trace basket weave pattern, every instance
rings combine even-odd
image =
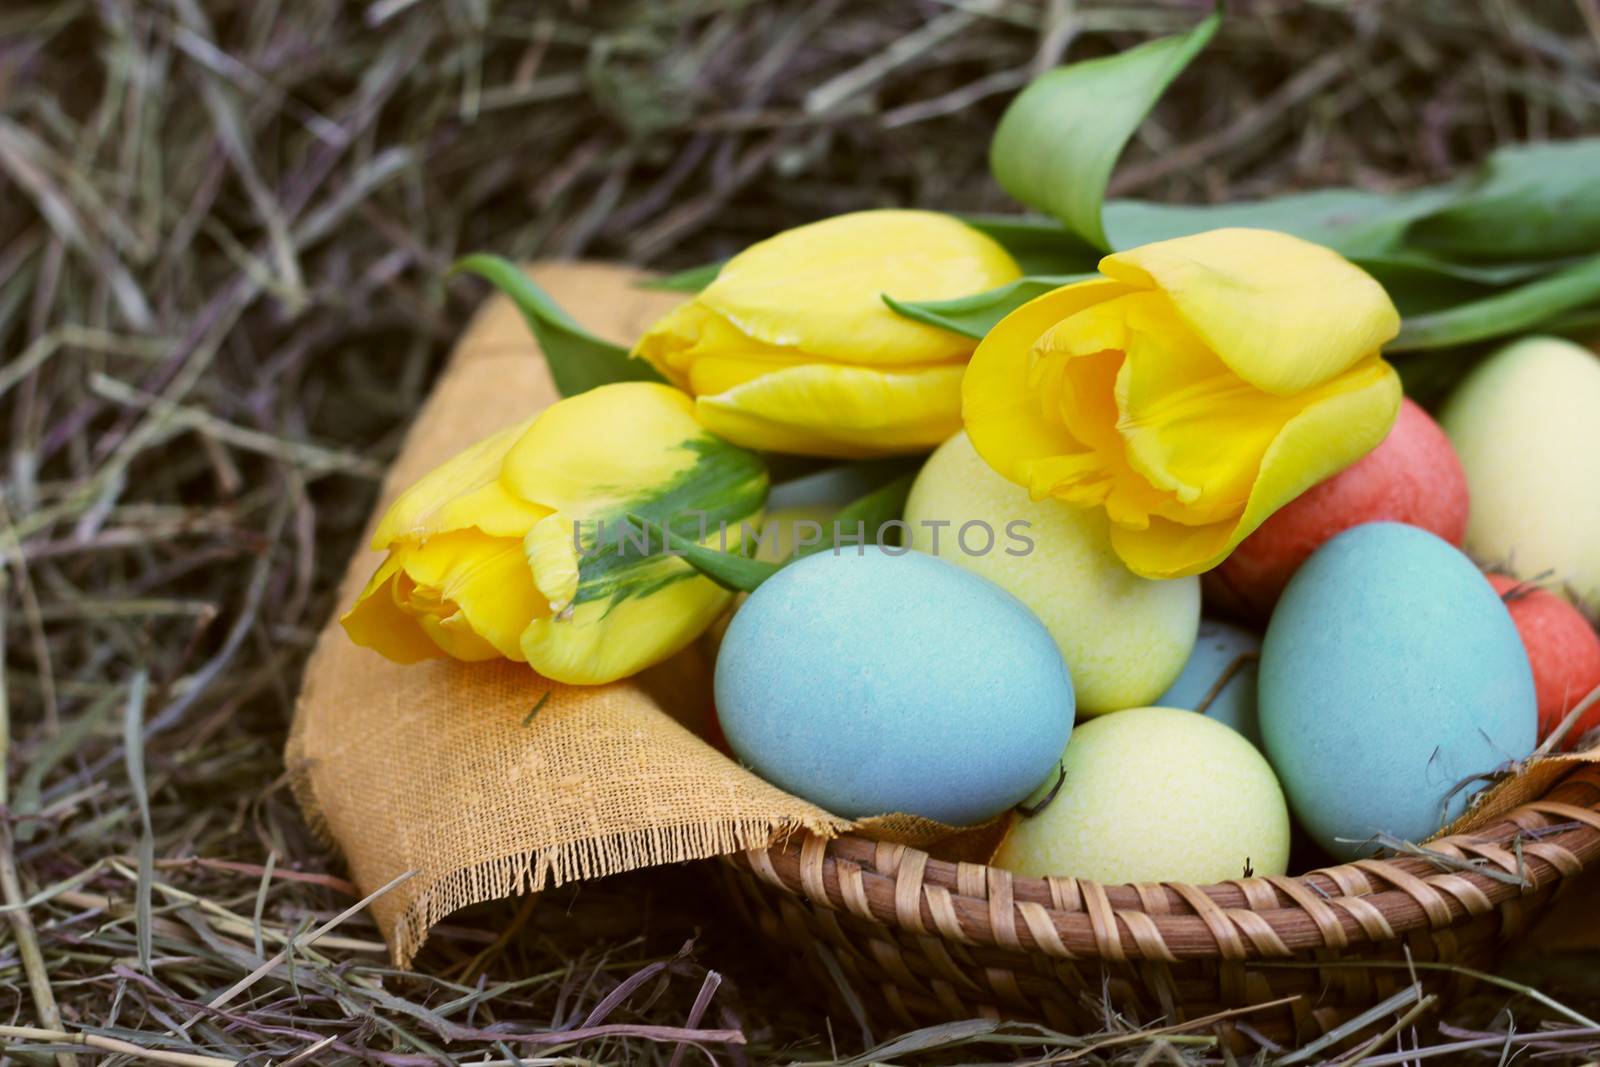
[[[1291,999],[1238,1017],[1252,1031],[1272,1041],[1308,1041],[1411,982],[1412,964],[1431,988],[1447,988],[1453,974],[1430,963],[1487,966],[1503,942],[1518,935],[1570,877],[1600,858],[1600,765],[1581,765],[1548,792],[1482,830],[1432,841],[1426,848],[1457,863],[1417,856],[1363,860],[1294,877],[1252,877],[1206,886],[1169,883],[1110,886],[1069,878],[1024,878],[981,864],[943,862],[917,849],[847,836],[833,841],[806,837],[729,857],[724,865],[745,918],[804,960],[825,989],[846,985],[873,1017],[905,1027],[975,1015],[1038,1020],[1065,1031],[1103,1025],[1106,1002],[1134,1022],[1180,1022],[1230,1009]]]

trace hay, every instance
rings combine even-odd
[[[467,915],[437,933],[425,976],[398,976],[383,965],[370,923],[356,911],[310,947],[301,940],[357,902],[286,796],[279,755],[300,668],[387,459],[482,286],[441,276],[459,253],[617,258],[665,268],[713,260],[774,229],[850,208],[905,204],[967,210],[1009,209],[983,169],[988,133],[1011,90],[1064,55],[1088,58],[1189,24],[1207,4],[726,2],[492,4],[487,0],[254,3],[15,0],[0,10],[0,431],[7,447],[0,506],[8,754],[0,880],[9,909],[0,948],[0,1023],[0,1039],[18,1062],[50,1062],[51,1031],[73,1034],[79,1063],[131,1044],[157,1063],[188,1055],[258,1063],[669,1062],[697,1046],[725,1059],[848,1058],[881,1039],[802,1003],[709,905],[695,872],[661,871]],[[1432,1],[1352,6],[1245,3],[1141,133],[1114,183],[1115,192],[1191,202],[1333,184],[1402,185],[1445,176],[1514,138],[1571,135],[1600,125],[1600,12],[1592,0],[1527,3]],[[1105,1036],[1085,1039],[978,1023],[922,1032],[873,1054],[891,1063],[938,1057],[1220,1060],[1207,1037],[1137,1032],[1108,1016]],[[1517,1032],[1540,1052],[1600,1047],[1570,1025],[1537,1035],[1542,1009],[1519,1001]],[[1499,1055],[1501,996],[1439,1037]]]

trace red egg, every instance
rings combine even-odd
[[[1468,516],[1468,490],[1462,466],[1443,430],[1416,404],[1404,398],[1394,426],[1380,445],[1350,468],[1315,486],[1273,515],[1236,548],[1225,562],[1204,577],[1205,595],[1210,608],[1247,619],[1265,620],[1293,573],[1320,545],[1349,527],[1376,521],[1393,521],[1419,526],[1459,547],[1465,534]]]
[[[1536,688],[1541,742],[1559,725],[1568,712],[1600,684],[1600,637],[1580,612],[1566,600],[1546,590],[1503,575],[1488,574],[1489,581],[1505,601],[1529,657]],[[1565,746],[1570,748],[1587,731],[1600,725],[1600,703],[1590,708],[1566,734]]]

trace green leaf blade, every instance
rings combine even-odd
[[[700,292],[714,281],[728,260],[719,260],[692,267],[666,276],[644,280],[637,283],[636,287],[644,290],[674,292],[693,294]]]
[[[451,269],[451,273],[471,273],[485,278],[513,300],[541,347],[557,389],[564,398],[607,384],[629,381],[666,382],[647,361],[631,358],[626,349],[588,333],[517,265],[496,255],[476,254],[461,259]]]
[[[975,339],[981,339],[1002,319],[1012,311],[1040,295],[1069,284],[1098,276],[1092,273],[1079,274],[1030,276],[984,292],[965,297],[940,301],[898,301],[886,294],[881,295],[884,303],[903,317]]]
[[[1400,352],[1440,348],[1496,338],[1534,329],[1600,301],[1600,255],[1594,255],[1571,266],[1502,292],[1431,314],[1403,319],[1399,336],[1386,347],[1391,351]]]
[[[1094,271],[1103,253],[1077,234],[1065,228],[1055,219],[1024,215],[978,215],[956,216],[968,225],[996,241],[1015,259],[1025,275],[1053,275],[1086,273]]]
[[[1474,180],[1447,204],[1413,223],[1406,236],[1408,244],[1444,257],[1497,262],[1579,255],[1600,247],[1600,137],[1563,142],[1503,146],[1489,157]]]
[[[780,565],[710,548],[671,529],[669,524],[630,514],[627,520],[648,533],[657,532],[664,536],[666,547],[703,575],[725,589],[734,592],[752,592],[780,569]]]
[[[1119,250],[1223,227],[1246,227],[1281,231],[1323,245],[1348,256],[1385,254],[1397,247],[1407,226],[1449,200],[1448,187],[1393,193],[1337,188],[1290,194],[1256,200],[1196,205],[1179,205],[1130,200],[1111,201],[1104,205],[1105,224],[1113,247]]]
[[[846,537],[854,537],[859,531],[862,544],[878,544],[883,525],[902,518],[906,502],[918,471],[914,470],[901,475],[856,499],[837,512],[831,524],[835,536],[842,546]],[[808,545],[797,554],[798,558],[836,547],[832,539],[813,545]]]
[[[1097,249],[1111,249],[1101,214],[1107,183],[1121,151],[1161,94],[1216,33],[1221,17],[1213,13],[1188,33],[1155,40],[1113,56],[1071,64],[1046,73],[1026,87],[1008,106],[990,146],[990,167],[1001,186],[1022,203],[1060,219],[1067,229]]]

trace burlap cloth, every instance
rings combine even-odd
[[[350,642],[334,618],[324,627],[306,671],[285,758],[297,796],[312,825],[342,848],[355,883],[368,894],[410,870],[414,875],[373,902],[372,911],[398,966],[408,965],[435,924],[459,908],[556,884],[760,847],[795,831],[831,836],[853,825],[764,782],[702,740],[710,713],[710,655],[698,646],[635,679],[600,687],[560,686],[510,662],[467,664],[443,659],[402,667]],[[557,395],[534,340],[510,301],[497,296],[476,315],[412,428],[385,482],[372,523],[404,488],[459,449],[554,402]],[[681,296],[637,289],[638,274],[612,266],[566,264],[535,267],[531,273],[576,319],[601,336],[628,345]],[[949,829],[898,815],[857,825],[877,836],[920,844],[942,837],[944,854],[980,860],[994,844],[995,826],[951,840]],[[1565,769],[1548,762],[1501,786],[1472,817],[1477,823],[1542,793]],[[361,545],[338,590],[339,611],[351,605],[381,557]]]

